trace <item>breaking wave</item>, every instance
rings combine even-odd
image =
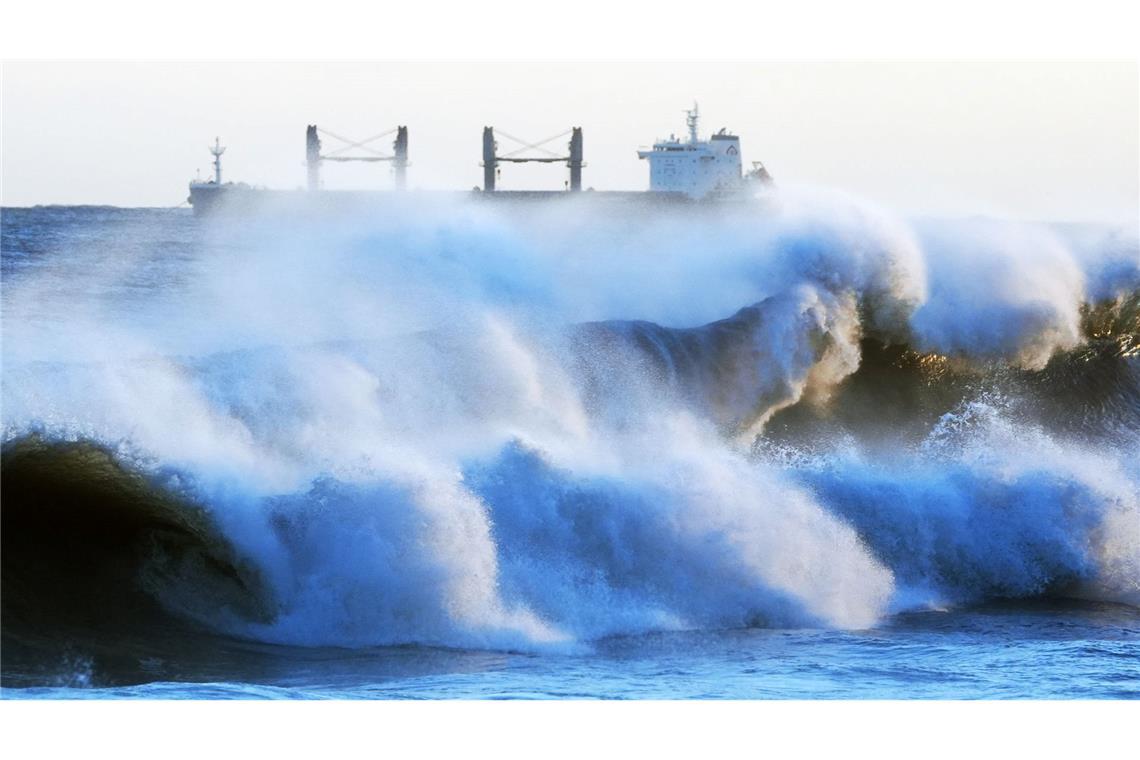
[[[1132,232],[986,221],[906,223],[851,199],[790,194],[775,211],[625,219],[584,208],[415,207],[330,219],[293,218],[196,225],[164,219],[101,221],[113,234],[72,238],[35,260],[5,264],[3,393],[3,595],[5,636],[105,621],[176,620],[208,631],[269,642],[350,646],[410,643],[511,649],[574,648],[616,633],[751,626],[868,628],[899,610],[998,599],[1078,597],[1140,605],[1140,249]],[[5,212],[5,257],[23,223]],[[50,218],[66,232],[91,222]]]

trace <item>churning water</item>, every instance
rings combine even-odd
[[[693,211],[595,208],[586,199],[538,207],[409,198],[381,209],[303,210],[197,221],[186,211],[81,208],[3,210],[3,695],[99,697],[1134,697],[1140,694],[1140,255],[1135,230],[971,220],[906,222],[848,197],[786,192],[774,208]]]

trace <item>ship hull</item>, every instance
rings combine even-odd
[[[560,202],[593,208],[629,211],[686,208],[719,208],[745,205],[756,200],[747,195],[721,196],[697,200],[678,192],[652,191],[500,191],[486,192],[475,190],[463,192],[445,191],[338,191],[274,190],[251,187],[247,185],[202,183],[191,185],[188,200],[196,216],[243,215],[263,210],[284,208],[301,210],[334,211],[349,209],[369,210],[407,204],[419,200],[431,203],[464,201],[497,205],[525,205]]]

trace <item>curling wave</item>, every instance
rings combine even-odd
[[[117,620],[175,620],[226,635],[290,644],[360,646],[409,642],[487,648],[578,647],[602,636],[666,629],[781,626],[870,627],[898,609],[1006,598],[1069,596],[1140,604],[1140,249],[1127,234],[1069,235],[1045,228],[993,223],[908,225],[856,202],[792,198],[777,216],[659,220],[643,227],[605,219],[551,234],[540,211],[528,222],[468,208],[421,210],[335,227],[298,219],[228,231],[224,244],[204,239],[178,263],[147,261],[150,283],[123,292],[123,271],[109,267],[78,302],[52,304],[75,262],[62,251],[5,286],[3,585],[5,636]],[[136,243],[156,234],[146,227],[119,233]],[[87,257],[124,255],[112,244]]]

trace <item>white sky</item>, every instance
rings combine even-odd
[[[206,146],[219,134],[228,149],[223,164],[226,178],[279,188],[299,187],[304,181],[304,128],[309,122],[357,139],[406,123],[410,133],[409,186],[428,189],[468,189],[481,183],[480,138],[485,123],[534,141],[580,124],[585,135],[585,184],[600,189],[642,189],[648,184],[648,167],[636,158],[635,149],[684,128],[682,109],[699,100],[704,134],[725,125],[741,137],[745,162],[762,159],[779,183],[831,186],[876,200],[906,214],[986,214],[1028,219],[1135,221],[1139,196],[1137,169],[1140,159],[1138,76],[1136,63],[720,63],[716,64],[546,63],[227,63],[15,62],[3,66],[2,181],[4,206],[61,203],[174,206],[185,200],[187,180],[211,170]],[[391,187],[386,164],[325,164],[325,185],[330,188]],[[567,172],[563,166],[504,166],[501,188],[561,188]],[[378,144],[388,153],[391,137]]]

